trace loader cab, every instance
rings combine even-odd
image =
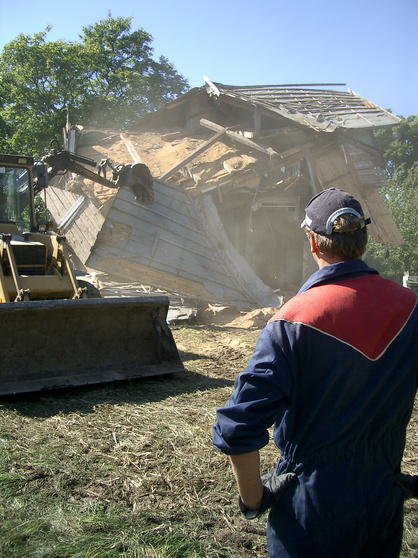
[[[24,156],[0,154],[0,232],[17,233],[22,233],[28,231],[32,232],[36,231],[34,204],[32,168],[33,168],[33,158]]]

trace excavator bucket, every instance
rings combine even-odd
[[[129,187],[133,192],[138,201],[146,205],[150,205],[154,203],[153,180],[150,170],[145,164],[139,163],[123,165],[118,167],[118,177],[115,185],[122,187]]]
[[[4,303],[0,305],[0,336],[1,342],[0,395],[6,395],[106,382],[179,372],[184,370],[174,339],[166,321],[169,304],[168,298],[164,296],[147,296],[128,298],[98,298],[71,300],[56,300]]]

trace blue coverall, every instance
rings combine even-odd
[[[298,293],[284,305],[261,332],[248,366],[236,379],[235,390],[225,406],[217,410],[217,420],[213,429],[213,443],[223,454],[236,455],[259,450],[269,442],[268,430],[274,423],[273,438],[280,452],[277,473],[296,472],[299,478],[285,490],[282,499],[270,510],[267,527],[268,550],[270,558],[395,558],[400,554],[403,526],[403,492],[392,480],[399,470],[418,383],[418,310],[416,293],[382,277],[360,260],[350,260],[324,267],[312,275]]]

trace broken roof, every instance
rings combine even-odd
[[[337,130],[371,129],[398,124],[402,120],[390,112],[379,107],[372,102],[352,91],[339,91],[332,89],[327,89],[333,84],[285,85],[260,85],[238,86],[227,85],[215,82],[204,76],[205,85],[191,89],[154,113],[147,114],[132,130],[152,129],[155,122],[155,115],[163,115],[194,97],[205,94],[212,98],[238,105],[245,109],[250,106],[271,117],[285,118],[296,124],[310,128],[318,132],[333,132]]]
[[[143,119],[130,134],[104,138],[99,144],[84,145],[85,155],[99,161],[105,156],[113,160],[141,162],[149,166],[153,176],[157,200],[153,206],[141,208],[124,197],[125,193],[119,190],[101,211],[105,220],[91,249],[85,265],[110,273],[120,273],[147,284],[195,297],[234,305],[267,303],[259,300],[261,280],[270,302],[272,293],[291,291],[305,279],[309,263],[305,261],[304,235],[299,226],[306,203],[314,193],[329,187],[342,187],[357,196],[372,221],[371,236],[383,244],[401,246],[403,239],[379,192],[379,187],[385,183],[384,162],[373,135],[375,127],[394,125],[398,118],[351,92],[343,93],[326,89],[310,89],[306,86],[229,86],[213,83],[206,79],[206,85],[192,90]],[[244,283],[252,272],[254,276],[249,285]],[[65,221],[63,212],[58,219]]]
[[[269,85],[233,86],[212,82],[205,77],[207,93],[211,96],[228,98],[247,103],[276,114],[302,125],[307,126],[319,131],[332,132],[339,128],[348,129],[371,128],[392,125],[399,123],[400,119],[394,115],[362,97],[352,91],[343,92],[328,89],[312,88],[284,85]]]

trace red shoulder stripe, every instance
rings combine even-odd
[[[313,287],[289,300],[270,320],[284,320],[305,324],[334,337],[350,345],[371,359],[377,359],[387,348],[404,327],[417,303],[417,295],[412,291],[377,275],[367,275],[332,284]]]

